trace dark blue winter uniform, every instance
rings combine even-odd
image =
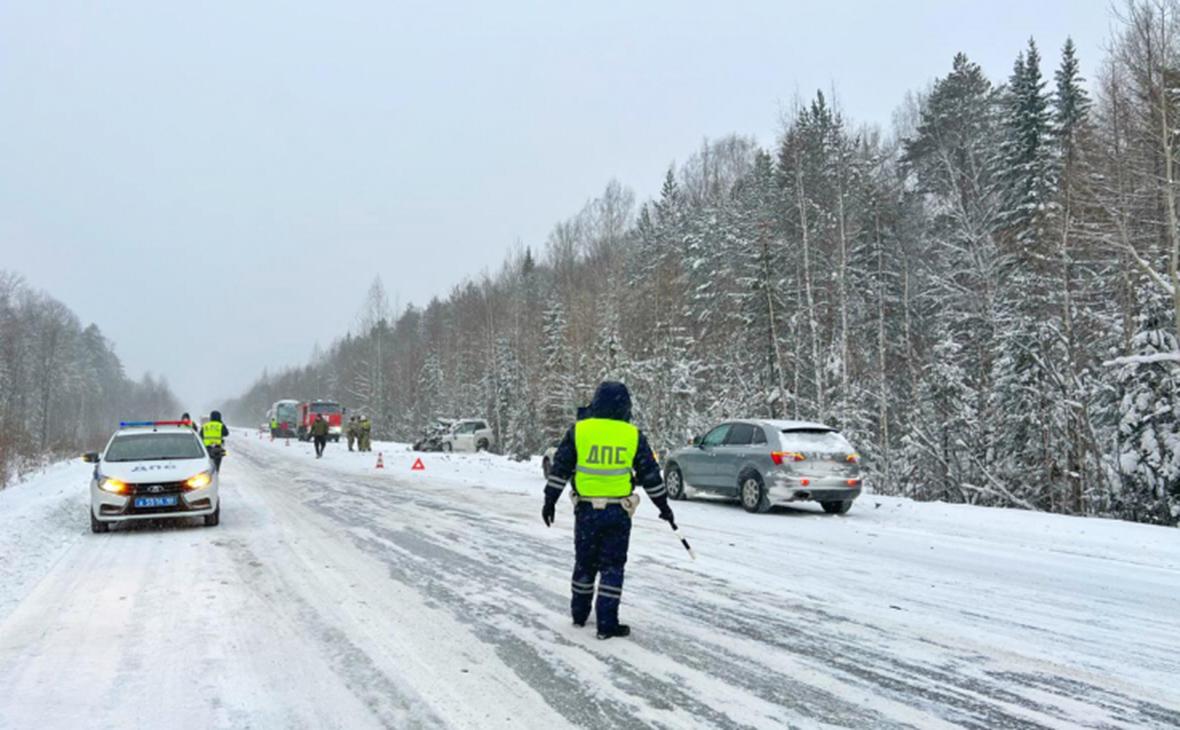
[[[571,585],[571,613],[575,624],[583,625],[588,618],[595,595],[595,581],[597,577],[597,601],[595,605],[599,637],[626,635],[627,627],[620,628],[618,616],[631,528],[631,515],[616,498],[599,510],[586,498],[580,498],[575,509],[575,563]],[[555,452],[545,493],[545,507],[542,514],[547,525],[553,521],[556,503],[566,485],[574,476],[579,464],[576,426],[568,431]],[[659,510],[661,518],[671,521],[672,517],[659,466],[645,437],[639,432],[638,445],[630,464],[631,483],[642,486]],[[630,422],[631,398],[623,383],[603,382],[585,413],[585,418]],[[577,491],[576,479],[572,488]]]

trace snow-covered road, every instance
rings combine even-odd
[[[85,516],[87,465],[69,463],[0,493],[0,728],[150,727],[155,728],[618,727],[1177,727],[1180,712],[1180,531],[1129,524],[865,496],[845,518],[805,507],[752,516],[731,504],[708,502],[674,503],[701,559],[692,563],[648,504],[640,506],[622,608],[635,636],[603,642],[567,621],[572,516],[564,505],[552,530],[540,523],[540,469],[491,456],[428,455],[425,471],[410,471],[411,454],[384,444],[386,470],[373,470],[373,457],[333,445],[319,463],[306,445],[273,443],[236,430],[224,468],[222,524],[217,528],[144,526],[91,536]]]

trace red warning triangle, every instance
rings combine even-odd
[[[422,461],[421,458],[417,458],[410,469],[415,470],[425,470],[425,466]]]

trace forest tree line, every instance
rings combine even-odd
[[[11,480],[54,459],[78,455],[83,449],[100,448],[122,419],[178,418],[179,406],[166,383],[147,374],[140,382],[129,380],[111,344],[94,324],[83,327],[77,316],[59,301],[30,287],[16,274],[0,270],[0,489]]]
[[[271,401],[286,397],[333,396],[372,415],[378,437],[409,439],[437,416],[488,417],[506,453],[535,455],[565,430],[600,379],[622,379],[634,392],[636,420],[659,448],[677,447],[722,419],[741,416],[818,420],[842,428],[861,451],[874,490],[913,497],[1175,524],[1180,520],[1180,441],[1177,338],[1180,334],[1180,226],[1177,197],[1180,148],[1180,8],[1174,0],[1140,0],[1115,12],[1115,36],[1095,78],[1083,79],[1072,42],[1046,60],[1033,40],[1017,55],[1009,77],[993,81],[963,53],[929,88],[904,100],[889,131],[853,124],[823,92],[796,106],[772,149],[738,135],[706,143],[683,164],[668,170],[658,198],[641,202],[617,181],[553,231],[541,249],[517,248],[497,273],[458,285],[445,299],[391,313],[380,280],[374,283],[355,330],[301,367],[264,376],[226,410],[240,422],[259,422]]]

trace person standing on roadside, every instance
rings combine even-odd
[[[346,434],[348,449],[351,453],[354,449],[354,445],[357,441],[357,417],[351,416],[346,427]]]
[[[215,410],[210,413],[210,417],[201,430],[202,440],[214,464],[214,468],[219,471],[221,461],[224,455],[224,440],[229,434],[229,430],[222,421],[220,412]]]
[[[317,414],[316,418],[311,427],[310,432],[314,442],[316,457],[318,459],[322,457],[326,444],[329,432],[329,423],[324,418],[322,414]]]
[[[361,445],[360,450],[367,452],[371,451],[371,430],[372,428],[371,419],[366,415],[362,417],[359,425],[360,431],[360,441]]]
[[[570,428],[555,453],[544,493],[543,520],[548,527],[555,521],[556,503],[567,483],[576,478],[573,488],[575,523],[575,562],[571,584],[571,612],[574,625],[584,626],[594,605],[599,639],[630,636],[631,629],[618,619],[633,516],[640,499],[634,492],[634,484],[642,486],[658,510],[660,518],[675,525],[659,466],[643,433],[630,423],[632,406],[629,392],[623,383],[607,381],[600,384],[585,415]]]

